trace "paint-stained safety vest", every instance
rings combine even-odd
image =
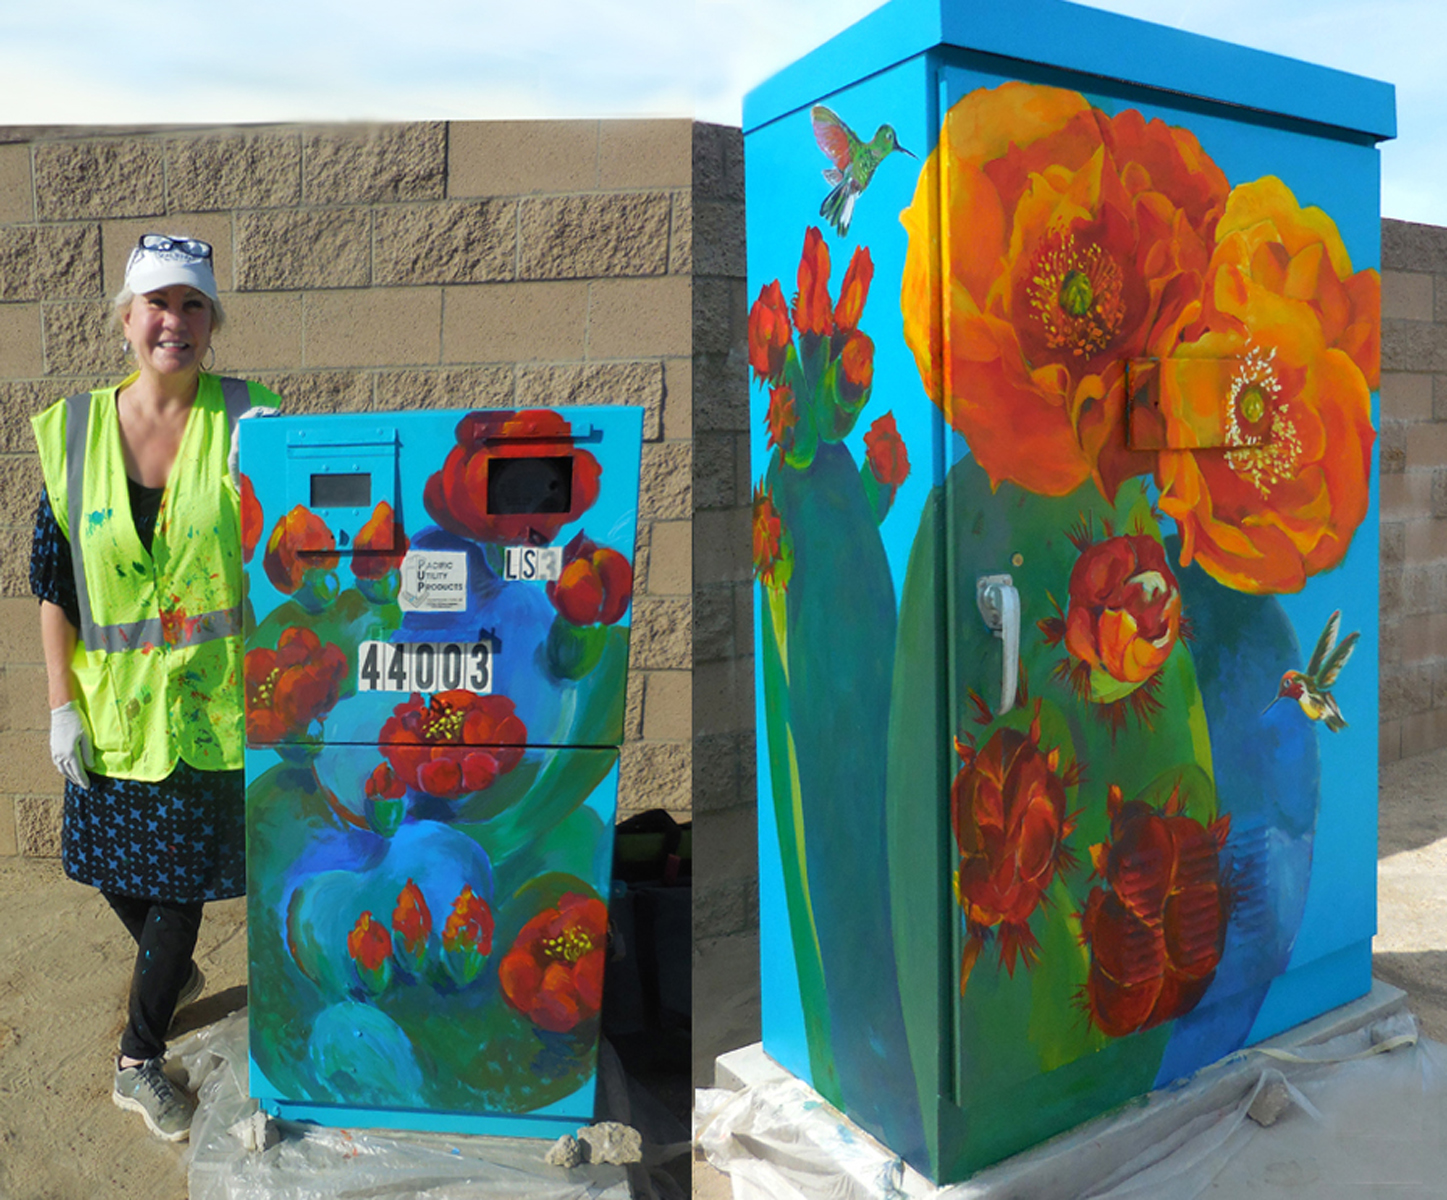
[[[71,665],[93,742],[95,768],[107,776],[152,781],[167,777],[179,758],[202,771],[242,767],[244,731],[240,501],[226,464],[236,419],[252,405],[278,406],[279,398],[258,384],[204,374],[163,494],[150,553],[142,546],[132,519],[116,404],[116,393],[129,382],[60,400],[32,419],[51,507],[71,546],[80,613],[79,633]]]

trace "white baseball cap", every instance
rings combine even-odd
[[[140,295],[178,284],[191,286],[215,302],[219,299],[212,263],[212,248],[209,243],[183,235],[148,233],[142,236],[130,255],[125,272],[125,285],[134,294]]]

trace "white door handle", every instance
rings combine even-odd
[[[999,707],[996,712],[997,717],[1011,710],[1015,703],[1018,674],[1020,621],[1020,604],[1019,595],[1009,574],[980,576],[977,580],[977,605],[986,624],[1002,641],[1002,672]]]

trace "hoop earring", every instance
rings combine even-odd
[[[122,358],[125,359],[129,357],[131,352],[131,348],[128,339],[123,338],[121,350]]]
[[[216,350],[214,344],[208,346],[208,350],[211,360],[209,366],[203,362],[203,371],[212,372],[216,362]]]

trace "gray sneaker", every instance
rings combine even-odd
[[[152,1133],[163,1141],[175,1142],[187,1139],[195,1107],[194,1101],[163,1073],[161,1058],[154,1058],[136,1066],[116,1069],[112,1098],[117,1107],[140,1113]]]
[[[194,961],[191,965],[191,972],[178,997],[173,1014],[173,1024],[177,1014],[197,1000],[205,989],[205,975]]]

